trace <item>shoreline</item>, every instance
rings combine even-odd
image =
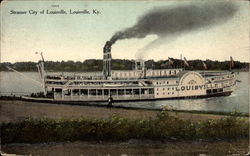
[[[132,119],[144,119],[155,118],[162,109],[133,108],[125,107],[108,107],[104,105],[100,107],[93,106],[89,105],[78,105],[58,104],[31,102],[19,100],[0,100],[0,123],[7,122],[13,122],[22,120],[29,117],[34,118],[40,118],[63,119],[76,119],[82,117],[92,119],[104,119],[114,114],[118,115],[120,117]],[[171,110],[166,110],[169,114],[173,116],[177,116],[181,119],[189,120],[194,121],[202,121],[210,119],[219,119],[227,117],[232,116],[242,117],[244,120],[248,120],[248,114],[241,114],[236,112],[234,113],[217,112],[199,111],[193,111]]]
[[[248,151],[248,141],[250,141],[246,138],[244,139],[240,139],[228,141],[227,140],[213,141],[169,141],[161,142],[163,141],[141,140],[131,140],[124,142],[108,142],[106,141],[102,142],[86,141],[64,142],[38,143],[40,144],[8,144],[2,146],[2,150],[7,153],[13,153],[26,155],[30,154],[35,155],[58,155],[62,156],[75,155],[130,155],[166,155],[166,153],[169,155],[198,155],[202,154],[215,155],[234,155],[232,154],[245,155]]]
[[[28,117],[36,118],[40,118],[63,119],[76,119],[80,117],[88,118],[93,119],[98,119],[107,118],[112,115],[115,114],[119,116],[124,118],[135,119],[145,119],[157,117],[157,113],[163,110],[161,109],[134,108],[125,107],[127,108],[121,107],[111,107],[103,106],[99,107],[88,105],[78,105],[58,104],[31,102],[19,100],[0,100],[0,123],[7,122],[13,122],[22,120]],[[231,116],[236,116],[241,117],[246,120],[248,120],[248,114],[243,115],[238,113],[231,113],[200,111],[193,111],[171,110],[166,110],[170,115],[177,116],[181,119],[189,120],[194,121],[202,121],[210,119],[218,119]]]
[[[231,116],[240,117],[244,118],[246,121],[250,115],[248,113],[232,112],[207,111],[193,110],[189,110],[163,109],[144,108],[134,107],[130,107],[118,106],[116,105],[112,107],[108,107],[107,105],[95,105],[87,104],[83,105],[77,104],[68,104],[52,103],[48,103],[25,101],[19,99],[21,98],[17,97],[14,99],[0,99],[0,123],[14,121],[27,118],[28,117],[36,118],[40,118],[47,117],[53,119],[75,119],[80,117],[91,118],[98,118],[96,119],[105,118],[113,114],[116,114],[121,117],[135,119],[146,119],[150,117],[152,118],[156,117],[157,113],[158,113],[164,110],[168,112],[171,115],[180,117],[182,119],[189,119],[192,121],[199,121],[211,119],[218,119]]]

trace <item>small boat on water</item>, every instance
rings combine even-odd
[[[95,102],[96,103],[102,102],[107,103],[107,102],[111,96],[114,102],[127,101],[142,101],[168,99],[203,98],[215,96],[228,96],[233,92],[236,84],[236,73],[229,71],[214,72],[208,71],[187,71],[182,68],[168,69],[146,69],[143,60],[135,60],[135,70],[111,70],[111,58],[110,49],[104,49],[103,66],[103,71],[97,72],[87,72],[68,76],[63,74],[58,75],[52,74],[47,74],[44,69],[44,61],[43,56],[41,61],[37,65],[43,88],[43,95],[33,94],[30,96],[23,96],[22,99],[26,100],[46,102],[67,103],[81,103],[79,104]]]

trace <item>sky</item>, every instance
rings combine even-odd
[[[106,42],[117,32],[123,30],[136,24],[139,18],[151,10],[156,9],[161,6],[169,7],[174,6],[187,5],[193,1],[95,1],[11,1],[5,1],[1,3],[1,53],[0,62],[38,61],[39,57],[35,52],[42,52],[46,61],[60,61],[64,60],[83,61],[87,59],[103,59],[103,48]],[[174,58],[180,58],[180,54],[189,60],[196,59],[206,59],[223,61],[229,60],[230,56],[239,61],[249,62],[249,1],[234,1],[235,5],[239,8],[232,18],[222,23],[193,31],[187,32],[176,37],[170,36],[159,45],[143,53],[143,59],[165,60],[169,57]],[[137,59],[140,51],[151,42],[157,39],[157,35],[149,35],[144,38],[138,39],[130,39],[118,40],[112,47],[112,58],[117,59]],[[71,11],[80,10],[88,10],[91,14],[69,14],[70,8]],[[53,11],[65,10],[68,14],[46,14],[46,10]],[[27,11],[26,14],[10,14],[14,12]],[[99,11],[99,14],[93,14],[93,9]],[[38,11],[37,15],[28,12]],[[44,14],[39,13],[44,10]]]

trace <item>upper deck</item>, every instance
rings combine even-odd
[[[177,79],[181,77],[184,74],[190,71],[183,71],[183,69],[180,68],[176,69],[149,69],[144,71],[140,70],[113,70],[112,73],[111,79],[107,79],[104,77],[102,72],[93,72],[73,73],[64,74],[64,73],[57,75],[59,74],[48,74],[44,77],[46,81],[57,82],[66,82],[70,80],[79,81],[87,81],[85,82],[96,81],[102,82],[122,81],[126,82],[127,81],[136,81],[142,79]],[[211,80],[212,81],[221,81],[235,77],[228,71],[196,71],[199,73],[204,77]]]
[[[134,80],[150,78],[157,78],[166,77],[164,78],[171,77],[177,77],[178,74],[182,71],[184,71],[180,68],[178,69],[159,69],[151,70],[153,69],[143,70],[112,70],[111,80]],[[47,74],[45,78],[49,81],[55,81],[74,80],[97,80],[101,81],[103,80],[107,80],[103,75],[103,73],[101,72],[85,72],[81,73],[74,73],[70,75],[64,74],[57,75],[55,74]]]
[[[168,86],[175,86],[179,85],[179,82],[185,73],[190,73],[190,71],[184,71],[181,69],[160,69],[158,70],[149,70],[145,71],[146,76],[142,76],[143,71],[139,70],[117,71],[112,71],[112,79],[106,79],[103,77],[101,72],[95,72],[83,73],[67,75],[47,75],[45,79],[45,85],[48,87],[61,87],[63,86],[69,88],[69,87],[78,88],[115,88],[138,87],[145,87]],[[225,81],[229,81],[236,77],[235,75],[227,71],[221,72],[201,71],[195,72],[201,74],[201,77],[205,83],[209,84],[213,83],[217,83]]]

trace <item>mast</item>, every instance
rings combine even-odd
[[[231,59],[229,63],[230,67],[229,71],[231,71],[231,67],[232,69],[231,64]]]
[[[182,64],[183,59],[182,61],[182,54],[180,54],[181,66],[181,70],[183,65]],[[185,69],[185,66],[184,67]]]
[[[38,71],[40,75],[41,80],[42,82],[43,92],[46,97],[47,93],[45,82],[45,76],[44,63],[44,59],[42,51],[40,54],[41,56],[41,60],[39,60],[37,65]],[[38,54],[38,52],[35,53]]]
[[[230,58],[230,72],[234,66],[234,61],[231,55]]]

